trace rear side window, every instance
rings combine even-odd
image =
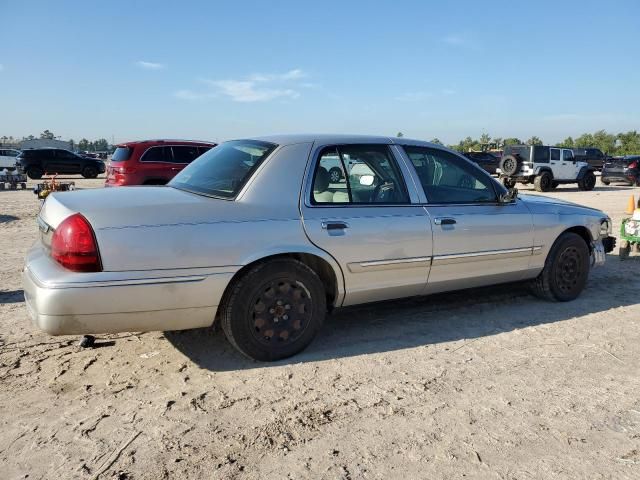
[[[172,162],[173,158],[172,157],[171,147],[150,147],[146,151],[141,158],[140,162]]]
[[[196,147],[198,148],[199,155],[201,155],[209,151],[209,150],[214,147],[204,146],[200,146]]]
[[[560,160],[560,150],[558,149],[550,149],[550,159],[553,161]]]
[[[112,162],[117,162],[130,160],[129,159],[133,150],[132,148],[128,147],[117,147],[115,151],[112,156]]]
[[[191,146],[185,145],[183,146],[175,146],[171,147],[173,151],[173,159],[174,163],[189,164],[199,156],[199,151],[197,146]]]
[[[409,197],[400,171],[391,153],[386,145],[346,145],[327,148],[320,153],[319,160],[314,176],[312,198],[312,204],[336,203],[341,204],[402,204],[409,203]]]
[[[548,163],[550,158],[550,150],[548,147],[540,146],[533,146],[534,154],[534,163]]]

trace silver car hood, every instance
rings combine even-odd
[[[540,207],[544,208],[545,206],[552,207],[560,207],[583,210],[586,213],[590,212],[591,214],[598,213],[607,216],[600,210],[596,209],[571,202],[555,198],[540,195],[530,194],[519,194],[518,197],[520,199],[528,205],[532,207]]]
[[[121,187],[117,188],[92,189],[50,194],[43,206],[40,215],[43,220],[55,229],[67,216],[78,212],[87,218],[95,230],[115,228],[149,226],[187,224],[225,220],[240,220],[261,214],[259,206],[243,204],[235,201],[212,198],[187,192],[169,187]]]

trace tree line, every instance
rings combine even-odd
[[[583,148],[590,147],[597,148],[610,155],[625,155],[640,154],[640,133],[636,130],[614,134],[599,130],[593,133],[585,133],[575,138],[570,136],[555,144],[555,146],[567,148]],[[544,141],[539,137],[533,136],[526,140],[515,137],[504,138],[500,137],[492,137],[484,132],[477,140],[469,136],[455,144],[448,145],[449,148],[462,152],[481,150],[482,146],[494,144],[498,148],[502,148],[507,145],[521,144],[532,145],[545,145]],[[429,142],[444,145],[438,138],[433,138]],[[404,136],[401,131],[397,133],[398,138]]]
[[[113,149],[107,139],[103,138],[91,141],[85,138],[83,138],[77,142],[73,139],[63,140],[69,143],[72,150],[95,152],[100,151],[109,151]],[[61,138],[46,128],[39,136],[29,135],[21,138],[17,138],[12,136],[0,136],[0,144],[11,146],[19,146],[20,143],[27,140],[41,139],[54,140],[61,140]]]

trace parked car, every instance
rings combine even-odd
[[[0,148],[0,170],[6,169],[9,171],[15,171],[16,167],[17,158],[21,152],[18,150],[14,149]]]
[[[490,174],[496,174],[500,158],[494,154],[490,152],[480,152],[473,151],[464,153],[464,156],[476,163],[482,168]]]
[[[599,171],[602,170],[604,163],[611,158],[603,153],[600,149],[596,148],[574,148],[572,149],[574,157],[578,161],[587,163],[590,166],[595,170]]]
[[[574,157],[571,149],[538,145],[531,146],[527,145],[509,145],[505,148],[497,171],[502,181],[508,189],[519,183],[528,184],[533,183],[536,190],[542,192],[547,192],[562,184],[576,183],[580,190],[588,191],[593,189],[596,183],[596,179],[593,168],[585,162],[577,161]]]
[[[629,155],[631,156],[616,157],[609,159],[604,165],[601,176],[601,182],[605,185],[615,182],[622,182],[627,184],[640,186],[640,156],[636,155]]]
[[[91,189],[49,195],[37,218],[41,237],[27,255],[23,281],[26,303],[34,324],[52,335],[188,329],[220,324],[230,342],[247,356],[264,361],[288,357],[304,349],[320,329],[327,311],[343,306],[514,281],[529,281],[537,295],[556,302],[576,299],[586,285],[591,265],[603,265],[606,253],[614,248],[610,218],[602,211],[536,195],[518,197],[465,157],[442,146],[409,139],[361,136],[298,135],[229,141],[205,153],[176,176],[166,187],[133,187],[125,189]],[[332,184],[327,167],[345,156],[367,165],[373,174]]]
[[[198,157],[217,145],[215,143],[180,140],[146,140],[119,144],[112,156],[104,186],[149,185],[164,185],[186,166]]]
[[[23,150],[17,158],[17,165],[19,169],[24,172],[32,179],[40,179],[45,173],[52,174],[80,174],[86,178],[95,178],[100,174],[105,172],[105,164],[101,160],[86,158],[67,150],[54,148],[42,148],[40,149],[33,149]]]

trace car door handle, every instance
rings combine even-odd
[[[450,217],[438,217],[434,218],[434,223],[437,225],[452,225],[457,223],[455,219]]]
[[[329,230],[336,230],[349,228],[349,226],[346,222],[338,221],[330,221],[326,222],[322,222],[321,225],[322,229]]]

